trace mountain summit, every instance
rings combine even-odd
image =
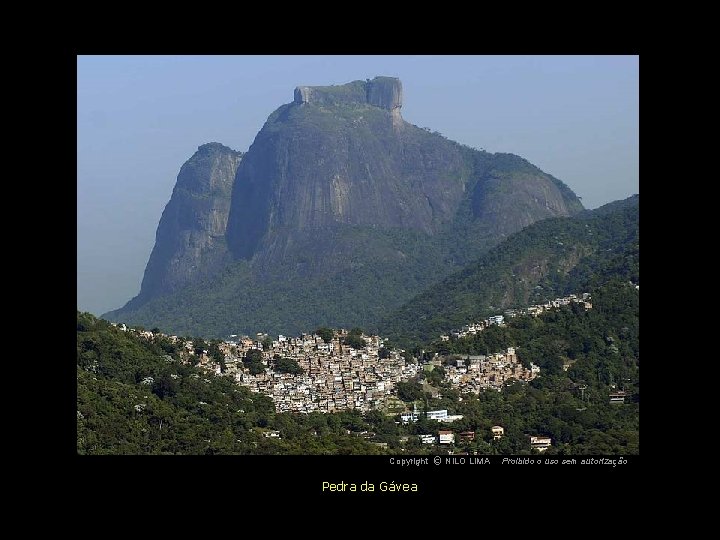
[[[402,118],[400,112],[402,105],[402,84],[400,79],[391,77],[376,77],[372,80],[358,81],[340,86],[297,86],[294,93],[294,103],[299,105],[306,104],[327,105],[350,104],[357,104],[362,105],[367,104],[385,109],[392,113],[393,122],[396,127],[402,127]]]
[[[107,314],[111,319],[156,326],[176,332],[221,336],[231,333],[265,331],[290,334],[323,325],[373,328],[386,312],[401,305],[421,289],[444,278],[509,235],[543,218],[573,215],[584,208],[568,186],[514,154],[492,154],[467,147],[405,121],[400,114],[404,93],[399,78],[378,77],[337,86],[297,86],[292,101],[272,113],[244,156],[220,145],[205,145],[182,167],[174,193],[164,212],[140,294],[120,310]]]

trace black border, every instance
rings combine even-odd
[[[359,498],[371,496],[388,497],[391,502],[406,498],[449,497],[448,502],[460,494],[488,494],[509,482],[515,486],[520,500],[533,501],[532,495],[560,482],[596,482],[626,491],[641,462],[640,456],[624,456],[629,464],[623,466],[587,465],[582,466],[518,465],[434,466],[430,455],[430,464],[420,467],[401,467],[390,465],[388,456],[185,456],[167,458],[134,456],[77,456],[75,450],[75,382],[72,357],[75,346],[70,327],[73,323],[76,285],[66,244],[58,239],[45,244],[53,273],[61,274],[58,306],[62,315],[50,321],[53,331],[58,331],[57,350],[68,348],[68,358],[63,352],[54,361],[59,372],[50,390],[57,391],[56,408],[63,416],[55,439],[61,443],[61,452],[82,484],[95,486],[99,475],[105,485],[128,482],[129,478],[159,480],[164,489],[182,488],[190,478],[195,486],[208,482],[234,482],[239,492],[250,489],[257,495],[315,497],[326,499]],[[233,35],[208,41],[148,45],[146,41],[137,42],[126,38],[115,42],[103,36],[100,27],[73,47],[62,48],[53,67],[52,75],[60,102],[51,115],[57,136],[51,146],[52,160],[71,176],[77,168],[77,154],[71,134],[76,131],[76,54],[263,54],[297,54],[328,54],[325,45],[332,42],[332,54],[437,54],[437,47],[446,47],[442,54],[467,53],[474,47],[466,45],[482,34],[482,49],[471,54],[639,54],[634,24],[631,19],[619,19],[610,30],[602,25],[594,32],[581,23],[555,32],[530,23],[511,31],[506,26],[488,37],[486,26],[493,22],[477,20],[478,27],[461,46],[457,39],[443,44],[432,39],[419,47],[399,43],[374,45],[366,30],[363,39],[347,40],[347,31],[330,29],[313,39],[310,29],[304,40],[282,44],[261,40],[238,47],[233,41]],[[77,201],[69,179],[49,186],[49,213],[60,231],[68,226],[68,237],[73,238],[73,209],[77,217]],[[322,492],[322,480],[334,482],[374,482],[376,492]],[[381,493],[377,486],[382,481],[418,483],[419,492]],[[643,437],[643,454],[654,453],[647,437]],[[488,456],[493,462],[509,456]],[[631,36],[623,42],[618,35]],[[615,42],[608,43],[609,31]],[[420,27],[417,32],[433,32]],[[575,456],[579,461],[591,456]],[[644,416],[644,435],[648,423]],[[523,31],[530,33],[519,39]],[[479,459],[485,456],[464,456]],[[51,232],[52,238],[62,236]],[[544,456],[529,457],[544,460]]]

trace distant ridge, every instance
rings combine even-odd
[[[505,309],[522,307],[572,293],[580,292],[611,279],[629,280],[639,285],[639,196],[635,195],[574,217],[546,220],[536,223],[517,233],[460,271],[431,286],[397,310],[390,313],[380,324],[380,332],[400,344],[416,343],[432,338],[451,329],[492,314],[501,314]]]

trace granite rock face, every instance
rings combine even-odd
[[[231,192],[237,168],[242,158],[242,154],[218,143],[208,143],[199,147],[197,151],[181,168],[172,196],[161,217],[156,234],[156,241],[145,272],[139,297],[146,298],[166,294],[213,274],[227,262],[227,251],[225,236],[230,206]]]
[[[313,231],[325,231],[345,226],[407,229],[434,236],[452,225],[464,203],[473,207],[473,226],[486,237],[501,238],[543,218],[569,215],[582,207],[573,193],[564,185],[517,156],[479,152],[465,147],[403,121],[399,115],[403,97],[400,79],[377,76],[374,80],[353,82],[339,86],[296,88],[294,102],[281,107],[272,114],[256,138],[237,171],[227,231],[228,246],[236,259],[254,260],[270,266],[297,256],[298,236]]]
[[[294,94],[294,103],[299,104],[309,103],[311,98],[312,92],[312,87],[303,86],[301,87],[296,87]]]
[[[403,88],[398,78],[378,77],[336,86],[298,86],[293,101],[272,112],[245,155],[216,143],[205,145],[182,167],[175,189],[158,226],[156,243],[148,263],[140,294],[120,310],[107,314],[117,320],[162,326],[189,333],[221,336],[225,331],[292,333],[322,325],[347,327],[373,325],[389,311],[472,260],[509,235],[538,220],[575,214],[584,208],[569,187],[515,154],[492,154],[464,146],[402,120]]]
[[[293,246],[292,236],[301,231],[330,229],[340,226],[400,227],[432,234],[452,219],[464,195],[468,172],[459,145],[410,125],[399,133],[393,111],[399,111],[399,86],[384,85],[371,92],[374,99],[388,107],[377,107],[364,101],[354,101],[352,105],[327,105],[329,99],[343,99],[354,94],[354,87],[346,94],[335,92],[329,97],[313,87],[308,103],[295,103],[279,108],[268,120],[238,168],[228,226],[228,245],[237,259],[250,259],[259,251],[259,257],[266,258],[270,253],[261,246],[266,240],[274,243],[273,254],[287,258],[287,249],[277,249],[279,238]]]
[[[402,106],[402,84],[399,78],[377,76],[373,80],[359,81],[354,81],[348,84],[332,86],[297,86],[294,92],[294,103],[298,105],[309,104],[324,106],[348,105],[350,104],[363,105],[367,104],[391,111],[396,111],[399,116],[399,110]]]
[[[388,77],[377,77],[367,83],[367,102],[372,105],[392,111],[402,107],[402,85],[400,79]]]

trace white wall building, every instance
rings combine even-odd
[[[447,410],[436,410],[432,411],[428,411],[427,414],[427,419],[442,421],[447,418],[448,414],[447,415]]]
[[[439,436],[439,443],[442,444],[453,444],[455,441],[455,434],[451,431],[440,431],[438,432]]]

